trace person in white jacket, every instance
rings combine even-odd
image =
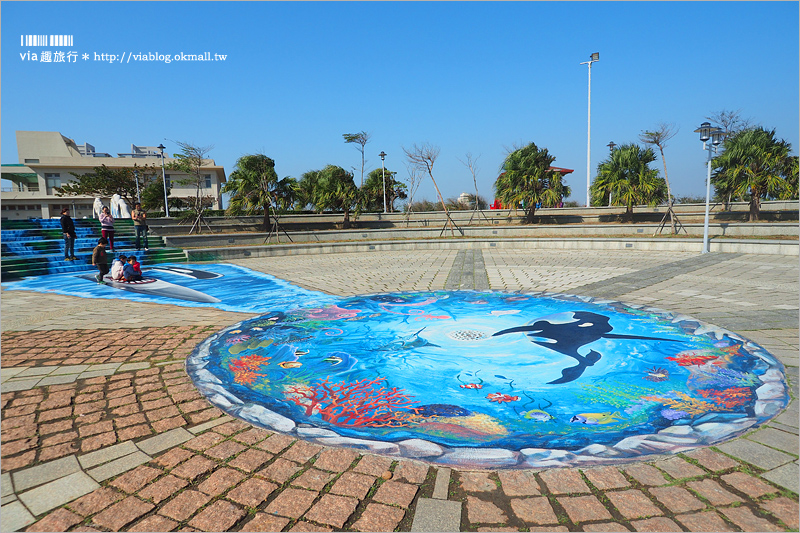
[[[121,255],[113,261],[112,266],[110,272],[111,278],[118,281],[123,279],[123,272],[124,266],[127,261],[127,257],[125,255]]]

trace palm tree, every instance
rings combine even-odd
[[[789,155],[791,144],[784,140],[776,138],[775,131],[758,127],[737,132],[723,142],[724,151],[712,160],[712,166],[716,169],[712,177],[712,183],[718,191],[729,191],[733,196],[744,200],[749,198],[749,221],[757,221],[759,217],[761,198],[781,196],[783,190],[791,187],[791,159]]]
[[[304,205],[311,205],[319,213],[328,210],[341,212],[344,214],[343,221],[343,227],[348,228],[350,224],[350,212],[358,209],[359,190],[355,184],[352,173],[336,165],[327,165],[324,169],[304,173],[298,185],[300,198]]]
[[[505,205],[521,206],[525,210],[526,223],[532,225],[537,204],[547,207],[555,207],[563,198],[571,193],[570,188],[564,184],[560,172],[551,169],[551,165],[555,161],[555,157],[549,154],[546,148],[540,149],[533,142],[508,154],[501,168],[502,172],[495,183],[496,196]]]
[[[275,161],[263,154],[254,154],[240,157],[236,163],[236,167],[223,187],[222,192],[231,194],[229,206],[227,209],[228,215],[255,214],[263,213],[264,232],[270,227],[270,208],[275,207],[287,208],[294,202],[294,178],[279,179],[275,170]]]
[[[655,153],[652,148],[643,148],[635,144],[629,143],[615,148],[605,160],[598,165],[597,175],[591,187],[592,205],[604,205],[610,195],[610,205],[625,206],[627,219],[632,220],[633,206],[644,204],[656,206],[667,198],[667,189],[665,180],[658,175],[658,170],[648,167],[656,158]]]

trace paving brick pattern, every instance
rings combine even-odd
[[[45,329],[2,332],[2,369],[30,367],[27,376],[60,376],[59,372],[87,372],[66,383],[44,382],[27,390],[7,390],[0,395],[4,513],[23,505],[8,485],[12,477],[40,464],[59,473],[44,473],[20,492],[38,489],[60,477],[120,463],[123,467],[75,499],[26,520],[24,528],[34,531],[410,531],[419,498],[432,498],[436,468],[416,460],[365,454],[363,450],[327,448],[232,420],[203,399],[184,372],[183,360],[199,341],[225,326],[249,316],[219,312],[218,322],[205,325],[99,329],[93,324],[47,328],[44,317],[37,324]],[[796,531],[798,527],[798,494],[770,480],[765,471],[743,458],[711,447],[675,456],[615,465],[556,469],[476,471],[453,469],[447,498],[462,502],[461,531]],[[636,270],[628,255],[564,253],[552,256],[505,252],[485,257],[492,288],[567,290],[580,294],[580,286]],[[352,285],[352,279],[385,280],[390,265],[378,256],[366,254],[337,263],[337,268],[319,269],[313,256],[302,256],[290,268],[283,260],[268,258],[246,263],[311,288],[324,282],[331,293],[376,292]],[[715,310],[689,306],[678,292],[699,282],[686,273],[647,292],[641,281],[625,301],[652,304],[698,316]],[[735,278],[733,270],[740,269],[742,279],[751,275],[755,264],[775,267],[780,279],[796,279],[796,260],[758,256],[739,257],[735,260],[718,259],[720,266],[703,265],[702,280]],[[783,359],[796,397],[797,361],[797,329],[761,330],[744,333]],[[541,274],[548,260],[570,275],[531,279],[506,274],[532,263]],[[450,264],[455,252],[402,255],[434,271]],[[649,268],[689,257],[684,253],[637,257]],[[350,276],[349,265],[370,265],[379,260],[380,276]],[[797,436],[797,410],[794,406],[776,428]],[[446,276],[431,277],[403,289],[440,288]],[[147,440],[177,431],[189,437],[156,443]],[[96,376],[82,366],[112,365]],[[164,307],[142,304],[142,316]],[[769,445],[769,434],[747,440]],[[322,281],[304,275],[329,271]],[[48,306],[62,296],[42,295]],[[502,286],[498,285],[497,272],[504,274]],[[15,290],[2,296],[13,300]]]

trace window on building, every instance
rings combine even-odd
[[[61,187],[61,178],[59,173],[45,173],[46,184],[48,188]]]
[[[211,175],[206,175],[204,176],[205,180],[205,188],[211,188],[212,178],[211,180]]]
[[[169,174],[165,174],[164,178],[166,183],[166,187],[168,190],[171,186],[171,179]]]
[[[39,163],[39,159],[24,159],[24,161],[26,164],[31,163]]]

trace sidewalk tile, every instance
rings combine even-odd
[[[459,475],[461,487],[465,492],[489,492],[497,490],[497,486],[495,482],[489,478],[489,472],[483,472],[461,471]]]
[[[99,484],[83,472],[77,472],[17,495],[18,497],[33,514],[37,516],[85,495],[99,488]]]
[[[338,496],[330,494],[325,494],[305,515],[306,519],[322,524],[329,525],[340,529],[355,511],[360,500],[343,496]]]
[[[602,520],[608,520],[612,518],[610,514],[599,500],[594,495],[588,496],[568,497],[564,496],[558,497],[557,500],[567,513],[570,519],[574,522],[580,522]]]
[[[100,482],[125,472],[151,460],[151,457],[139,451],[134,453],[120,458],[87,471],[88,474],[97,481]]]
[[[133,496],[130,496],[125,499],[117,503],[93,517],[92,522],[93,523],[114,531],[118,531],[128,524],[134,521],[154,508],[152,504],[143,501]]]
[[[197,528],[202,531],[229,531],[231,527],[241,518],[245,515],[245,511],[241,510],[232,503],[222,500],[218,500],[203,510],[189,522],[190,526]]]
[[[661,517],[656,517],[643,520],[632,521],[631,524],[634,527],[636,531],[649,532],[681,532],[682,530],[678,525],[669,518]]]
[[[724,532],[735,531],[714,511],[706,511],[702,512],[676,515],[675,520],[682,524],[693,532]]]
[[[670,486],[666,487],[656,487],[649,489],[650,493],[657,498],[659,502],[675,513],[681,513],[703,509],[707,506],[684,488],[675,486]]]
[[[718,510],[732,522],[745,531],[769,532],[776,531],[783,531],[783,529],[773,524],[767,520],[757,516],[747,507],[732,507]]]
[[[241,531],[246,532],[271,532],[282,531],[285,526],[289,523],[290,519],[270,515],[262,512],[259,512],[254,515],[253,519],[243,525]]]
[[[140,442],[136,443],[137,448],[150,455],[154,455],[188,441],[195,436],[183,428],[176,428],[163,433],[159,434]]]
[[[75,514],[63,508],[60,508],[47,515],[33,525],[28,528],[28,531],[37,531],[35,532],[51,531],[55,532],[66,531],[71,527],[83,521],[83,517]]]
[[[408,508],[419,490],[417,486],[409,484],[393,481],[385,481],[378,489],[373,498],[375,501],[404,508]]]
[[[650,501],[648,497],[640,490],[630,489],[631,490],[605,492],[605,495],[625,518],[630,519],[651,516],[663,515],[662,511]]]
[[[18,501],[14,501],[0,507],[0,531],[7,532],[20,530],[26,526],[35,522],[34,518],[24,505]],[[5,384],[3,388],[5,389]]]
[[[387,531],[394,531],[397,526],[404,517],[406,513],[401,509],[375,503],[369,503],[360,517],[352,526],[353,529],[364,532]]]
[[[510,503],[512,509],[518,518],[524,522],[538,525],[557,524],[558,520],[547,497],[534,497],[530,498],[511,498]]]
[[[295,519],[300,518],[309,508],[318,495],[318,493],[300,489],[289,488],[284,490],[264,509],[267,513]]]
[[[108,487],[101,487],[86,495],[68,504],[68,508],[85,517],[96,513],[104,509],[124,497],[124,495]]]
[[[483,500],[476,497],[467,495],[466,508],[468,519],[471,524],[485,523],[489,524],[496,523],[504,523],[508,521],[508,518],[504,512],[492,502]]]
[[[15,490],[18,493],[30,488],[55,480],[80,471],[80,464],[74,455],[70,455],[53,461],[15,472],[11,474]]]
[[[226,497],[233,501],[250,508],[255,508],[265,501],[279,486],[258,478],[250,478],[245,481],[235,488],[229,491]]]
[[[730,441],[717,445],[720,450],[738,459],[749,463],[766,470],[770,470],[791,462],[795,460],[793,456],[768,447],[756,442],[741,438],[736,440]]]
[[[78,457],[81,466],[85,469],[87,469],[133,453],[137,451],[135,444],[131,441],[127,441],[95,452],[85,454]]]
[[[686,484],[688,488],[694,491],[702,497],[709,501],[712,506],[720,506],[743,501],[739,497],[723,488],[715,481],[711,479],[704,479],[700,481],[693,481]]]

